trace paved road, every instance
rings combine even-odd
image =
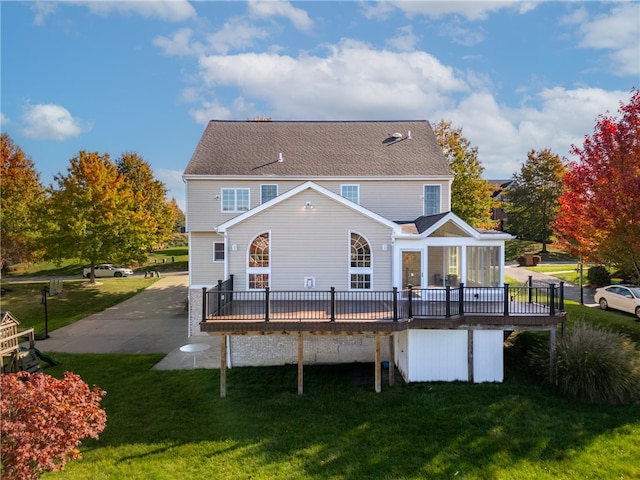
[[[559,279],[555,277],[541,273],[529,270],[523,267],[520,267],[516,264],[505,266],[505,276],[510,277],[521,283],[527,282],[530,276],[532,276],[534,281],[539,281],[559,283]],[[565,294],[565,299],[580,302],[580,287],[566,282],[564,288]],[[594,298],[594,289],[583,287],[583,301],[585,305],[592,306],[596,306]]]

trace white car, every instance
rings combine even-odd
[[[134,274],[133,270],[126,268],[114,266],[113,264],[100,264],[94,266],[94,272],[95,278],[112,277],[120,277],[129,276]],[[87,267],[83,269],[83,277],[89,278],[91,273],[91,267]]]
[[[595,300],[603,310],[610,308],[634,314],[640,321],[640,287],[632,285],[613,285],[596,289],[595,296]]]

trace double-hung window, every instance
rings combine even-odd
[[[424,194],[423,192],[424,203],[423,207],[424,211],[424,215],[432,215],[441,213],[441,189],[440,185],[424,185]]]
[[[261,184],[261,203],[264,203],[274,198],[278,195],[278,188],[277,184]]]
[[[239,212],[248,211],[250,206],[249,199],[249,188],[222,188],[222,212]]]
[[[359,185],[355,184],[342,184],[341,187],[341,195],[345,198],[359,205]]]
[[[224,261],[225,257],[224,243],[222,242],[214,242],[214,256],[213,258],[214,262],[220,262]]]

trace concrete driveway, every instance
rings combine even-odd
[[[165,273],[161,279],[137,295],[117,305],[49,333],[49,338],[37,341],[36,346],[39,350],[50,353],[55,358],[55,352],[76,353],[116,353],[129,354],[162,353],[168,354],[154,369],[180,369],[193,368],[195,358],[197,367],[219,367],[219,353],[218,338],[206,336],[188,338],[188,317],[186,306],[188,291],[188,272]],[[211,345],[206,351],[195,353],[186,353],[179,350],[182,345],[203,342]]]

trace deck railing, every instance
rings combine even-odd
[[[407,289],[400,290],[396,288],[388,291],[339,291],[332,287],[329,291],[322,290],[284,291],[266,289],[246,291],[233,291],[233,278],[225,282],[221,281],[211,289],[203,288],[202,321],[221,319],[228,320],[253,320],[260,321],[281,320],[290,321],[323,320],[333,322],[341,320],[387,320],[396,321],[424,317],[448,318],[466,315],[545,315],[554,316],[564,311],[564,283],[531,286],[513,287],[507,284],[501,287],[467,287],[463,284],[455,288],[415,288],[409,285]]]

